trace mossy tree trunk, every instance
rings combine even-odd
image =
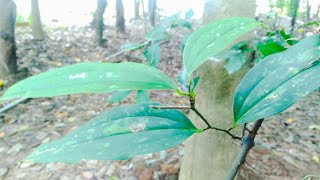
[[[179,179],[184,180],[204,179],[207,180],[226,179],[232,164],[240,148],[241,147],[232,142],[233,140],[227,134],[213,130],[209,130],[205,132],[194,136],[187,141]],[[226,129],[231,128],[233,121],[233,113],[232,109],[233,97],[234,92],[241,79],[248,70],[248,66],[230,76],[224,68],[224,63],[214,63],[209,61],[200,67],[198,71],[201,78],[198,86],[196,89],[196,105],[199,110],[210,122],[214,126]],[[204,13],[203,18],[205,23],[225,18],[238,16],[254,18],[256,5],[254,0],[222,0],[218,1],[210,0],[205,0]],[[189,115],[199,128],[205,128],[204,124],[195,114]],[[232,131],[234,134],[241,135],[241,127]],[[251,34],[248,38],[252,38]]]
[[[95,41],[99,44],[97,45],[102,46],[104,42],[103,36],[104,26],[104,20],[103,16],[105,11],[105,9],[107,5],[107,1],[105,0],[97,0],[97,9],[96,9],[94,22],[95,28]]]
[[[121,33],[125,33],[125,24],[124,13],[124,9],[123,5],[122,0],[116,0],[116,27],[117,31]]]
[[[14,35],[15,30],[16,8],[16,7],[15,3],[11,0],[0,0],[0,78],[5,78],[7,75],[16,73],[17,69],[16,55],[15,34]]]
[[[35,40],[43,40],[45,35],[42,27],[41,18],[39,7],[38,0],[31,0],[31,14],[32,20],[31,24],[33,36]]]
[[[153,26],[155,26],[155,22],[156,6],[156,2],[158,1],[154,0],[149,0],[148,3],[148,9],[149,19],[151,26],[155,27]]]

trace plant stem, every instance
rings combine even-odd
[[[150,105],[150,108],[159,109],[191,109],[191,107],[189,106],[158,106]]]
[[[211,129],[212,127],[206,119],[207,118],[203,118],[205,117],[194,107],[191,107],[192,110],[205,122],[208,127],[207,128]]]
[[[264,119],[259,119],[261,120],[256,121],[252,129],[247,136],[244,137],[240,151],[237,157],[233,163],[232,167],[227,179],[229,180],[233,180],[236,176],[242,164],[244,164],[246,157],[251,148],[254,146],[254,140],[261,125]]]
[[[231,136],[232,139],[236,139],[241,141],[243,139],[240,137],[235,135],[230,132],[230,129],[228,130],[223,129],[211,126],[212,127],[208,127],[202,130],[204,131],[209,129],[213,129],[219,131],[224,132],[230,136]]]

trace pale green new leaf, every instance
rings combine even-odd
[[[306,95],[317,89],[320,85],[320,35],[315,35],[305,39],[283,52],[271,55],[261,61],[248,72],[239,84],[234,97],[234,125],[254,121],[277,114],[287,109],[301,98]]]
[[[101,93],[117,91],[134,90],[161,90],[178,89],[174,82],[165,74],[161,71],[157,69],[144,64],[127,62],[128,63],[107,63],[91,62],[89,63],[82,63],[68,66],[48,71],[26,79],[15,84],[6,92],[2,98],[4,100],[23,97],[25,98],[48,97],[71,94],[86,93]]]
[[[39,146],[27,159],[39,163],[57,162],[72,163],[77,163],[83,160],[123,160],[138,155],[156,152],[173,147],[181,143],[190,136],[197,132],[201,132],[189,120],[184,114],[177,110],[162,110],[150,108],[150,103],[143,105],[135,105],[119,107],[100,115],[61,139]]]
[[[205,62],[211,57],[222,51],[224,49],[232,42],[238,38],[251,30],[259,24],[253,19],[245,18],[238,17],[236,18],[230,18],[217,21],[209,24],[199,29],[192,33],[188,39],[184,49],[183,56],[183,61],[184,65],[187,70],[189,76],[195,71],[197,67],[198,67]]]

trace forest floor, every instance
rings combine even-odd
[[[14,180],[19,179],[53,179],[70,180],[93,179],[118,179],[135,180],[164,179],[173,180],[177,179],[183,155],[183,144],[171,149],[157,153],[139,156],[125,161],[88,161],[72,165],[60,163],[38,164],[22,161],[36,146],[60,138],[102,112],[106,111],[113,107],[121,105],[118,103],[111,104],[106,101],[110,94],[83,94],[60,97],[32,99],[20,104],[0,116],[0,179]],[[245,179],[249,179],[248,174],[243,171],[250,172],[250,179],[299,179],[311,173],[320,176],[320,95],[318,91],[309,95],[286,111],[265,121],[256,140],[256,146],[250,152],[241,174]],[[97,47],[92,38],[92,29],[88,27],[64,27],[46,28],[47,38],[43,41],[32,41],[31,30],[26,27],[17,27],[17,49],[19,68],[28,68],[30,74],[34,75],[49,69],[86,61],[119,62],[128,61],[143,62],[144,57],[140,51],[128,53],[111,59],[106,58],[119,51],[119,47],[126,43],[140,42],[144,40],[142,22],[133,22],[128,26],[126,34],[117,34],[113,27],[106,27],[105,34],[107,41],[104,47]],[[169,42],[162,45],[161,61],[159,67],[173,78],[177,76],[182,66],[181,59],[181,41],[184,34],[189,32],[185,30],[178,29],[171,32],[172,38]],[[151,91],[151,100],[168,104],[179,104],[188,103],[187,99],[178,97],[175,93],[167,91]],[[121,104],[135,102],[133,94]],[[5,91],[0,91],[1,95]]]

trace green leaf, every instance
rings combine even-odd
[[[172,15],[165,19],[162,24],[167,27],[170,28],[175,25],[178,26],[178,21],[180,18],[180,13],[182,12],[178,12],[178,13]]]
[[[190,136],[201,131],[196,128],[184,114],[177,110],[162,110],[150,108],[148,103],[144,105],[135,105],[119,107],[100,115],[61,139],[41,145],[30,155],[26,159],[39,163],[57,162],[72,163],[78,163],[83,160],[123,160],[138,155],[156,152],[173,147],[181,143]]]
[[[284,51],[286,50],[286,48],[279,44],[275,42],[268,42],[265,44],[259,44],[257,47],[259,51],[260,51],[263,56],[269,56],[269,55]]]
[[[147,33],[146,38],[147,40],[152,41],[156,41],[165,40],[169,39],[169,34],[167,32],[165,27],[156,27],[154,28]]]
[[[121,102],[129,96],[129,95],[132,91],[130,90],[128,91],[121,91],[113,93],[108,99],[108,102],[111,103]]]
[[[246,62],[247,61],[247,57],[245,53],[241,53],[241,50],[240,52],[236,51],[233,50],[234,53],[230,56],[228,60],[226,65],[224,66],[226,70],[227,70],[229,74],[231,74],[235,72],[236,72],[241,69]]]
[[[161,71],[157,69],[144,64],[127,62],[128,63],[107,63],[92,62],[88,63],[82,63],[68,66],[48,71],[26,79],[15,84],[6,92],[2,98],[4,100],[23,97],[25,98],[48,97],[71,94],[88,93],[101,93],[117,91],[134,90],[152,90],[161,89],[166,90],[173,89],[177,89],[177,87],[169,77]]]
[[[179,19],[179,24],[183,27],[191,30],[192,28],[192,23],[186,20],[182,19],[180,21]]]
[[[198,77],[193,78],[192,83],[190,89],[191,92],[193,92],[198,83],[200,79],[200,76],[196,76]]]
[[[188,88],[189,82],[187,74],[186,69],[183,69],[183,71],[181,71],[177,78],[178,82],[183,86],[183,90],[186,91],[188,91]]]
[[[151,102],[150,101],[150,97],[148,92],[143,90],[138,90],[137,92],[136,99],[138,104],[147,103]]]
[[[191,34],[188,40],[184,49],[183,56],[183,63],[187,70],[189,76],[195,71],[197,67],[198,67],[205,62],[211,57],[215,55],[224,49],[232,42],[249,31],[256,27],[258,24],[254,19],[244,18],[236,17],[238,18],[230,18],[217,21],[209,24],[197,30]]]
[[[284,29],[281,29],[283,30],[279,30],[281,31],[279,32],[282,38],[291,46],[299,42],[298,40],[293,40],[292,35],[288,34],[287,35]]]
[[[254,121],[280,113],[288,108],[302,97],[308,94],[320,86],[320,58],[320,35],[315,35],[305,39],[283,52],[271,55],[261,61],[247,73],[240,83],[235,93],[234,100],[234,125]]]
[[[190,9],[186,12],[185,17],[187,19],[191,19],[193,17],[194,13],[193,9]]]
[[[146,60],[148,64],[149,65],[153,67],[157,67],[158,64],[160,60],[161,52],[160,44],[158,43],[151,43],[151,45],[143,52],[145,53],[143,53],[146,58]]]

